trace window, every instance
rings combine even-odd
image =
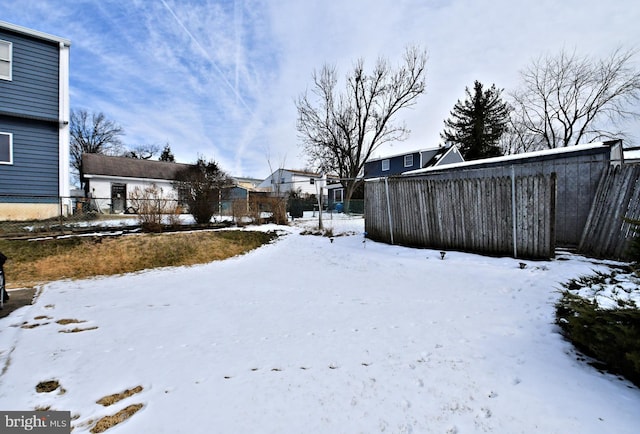
[[[343,202],[343,189],[335,189],[334,192],[334,203]]]
[[[405,155],[404,158],[404,167],[412,167],[413,165],[413,154],[409,154],[411,155]]]
[[[12,150],[12,133],[0,133],[0,164],[13,164],[12,157],[13,157]]]
[[[0,40],[0,79],[8,80],[12,80],[12,43],[10,42]]]
[[[382,160],[382,171],[388,171],[390,167],[390,160],[388,159],[384,159],[386,160]]]

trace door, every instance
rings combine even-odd
[[[126,184],[112,183],[111,186],[111,209],[112,213],[123,213],[126,208]]]

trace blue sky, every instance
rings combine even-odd
[[[510,90],[518,84],[518,72],[534,58],[568,48],[581,54],[604,57],[617,47],[640,48],[640,7],[635,0],[407,0],[235,0],[8,0],[0,3],[0,19],[72,40],[70,82],[72,108],[104,113],[122,126],[127,134],[122,138],[127,145],[169,143],[179,162],[193,162],[200,156],[217,160],[226,171],[236,176],[265,177],[278,167],[303,168],[306,164],[297,136],[295,99],[310,87],[312,72],[328,62],[344,76],[359,57],[371,66],[379,55],[398,65],[406,45],[418,45],[428,50],[427,90],[416,106],[400,114],[412,133],[408,140],[379,148],[378,156],[438,145],[443,123],[456,101],[464,97],[464,89],[476,80]],[[640,141],[640,123],[629,123],[628,131]]]

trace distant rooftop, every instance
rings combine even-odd
[[[174,180],[179,171],[192,166],[193,165],[186,164],[122,157],[108,156],[100,154],[89,153],[82,156],[82,174],[84,177],[99,176],[105,176],[167,180]]]
[[[455,163],[444,166],[431,167],[405,172],[404,175],[413,175],[446,169],[446,170],[458,168],[473,167],[473,166],[491,164],[528,159],[538,157],[543,157],[576,152],[608,148],[617,141],[611,141],[607,142],[597,142],[585,144],[545,150],[503,156],[483,159],[467,161],[460,163]]]

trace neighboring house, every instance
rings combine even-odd
[[[457,147],[454,145],[448,147],[443,146],[435,148],[419,150],[411,152],[372,159],[365,162],[364,171],[364,178],[367,179],[399,175],[408,171],[430,167],[435,167],[450,164],[463,162],[464,160]]]
[[[18,220],[48,218],[70,212],[71,203],[69,185],[69,40],[12,24],[0,20],[0,220]]]
[[[81,178],[86,196],[91,198],[93,206],[100,212],[119,213],[125,212],[130,205],[129,200],[131,194],[138,186],[141,190],[148,186],[155,185],[163,190],[163,197],[178,199],[178,195],[173,185],[178,172],[192,166],[187,164],[119,157],[108,156],[100,154],[82,154]]]
[[[344,212],[344,203],[346,196],[346,190],[339,178],[327,177],[326,193],[327,200],[326,202],[328,209],[333,211]],[[359,184],[356,188],[351,198],[349,213],[363,213],[364,189],[361,180]]]
[[[263,181],[262,179],[243,177],[233,177],[233,180],[236,186],[247,189],[254,189],[259,187],[259,186]]]
[[[256,197],[265,196],[271,191],[270,188],[262,188],[258,187],[262,182],[262,180],[253,178],[242,178],[232,177],[233,185],[223,190],[223,199],[222,197],[220,212],[223,214],[233,214],[233,204],[238,202],[242,203],[242,209],[248,212],[250,208],[250,201]]]
[[[321,174],[310,172],[286,169],[277,169],[257,187],[264,188],[268,188],[273,195],[282,196],[287,194],[291,191],[298,191],[304,196],[317,195],[317,189],[316,182],[322,178]]]

